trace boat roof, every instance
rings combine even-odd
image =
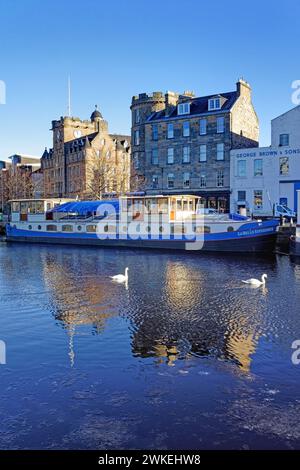
[[[96,201],[75,201],[67,202],[56,207],[52,209],[48,212],[72,213],[76,213],[80,215],[85,215],[89,213],[94,213],[98,211],[99,207],[106,205],[105,211],[109,214],[119,210],[119,200],[98,200]]]

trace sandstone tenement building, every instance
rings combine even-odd
[[[97,108],[92,114],[90,120],[83,120],[73,117],[62,117],[58,120],[52,121],[53,141],[53,147],[49,150],[45,149],[42,159],[42,166],[44,185],[44,197],[64,197],[97,198],[109,193],[119,194],[128,191],[130,182],[130,136],[112,134],[108,134],[108,125]]]
[[[178,194],[183,193],[199,195],[206,207],[228,210],[230,194],[230,149],[258,146],[259,130],[258,119],[251,100],[251,86],[243,80],[238,80],[235,91],[196,98],[192,92],[186,92],[181,95],[173,92],[155,92],[151,94],[143,93],[133,97],[131,106],[132,116],[132,154],[135,171],[144,178],[144,188],[147,194]]]

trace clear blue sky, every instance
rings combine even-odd
[[[300,2],[295,0],[288,0],[276,2],[257,0],[246,1],[156,0],[28,0],[0,0],[0,79],[6,82],[7,90],[6,105],[0,105],[0,160],[16,152],[40,155],[45,147],[51,145],[50,121],[67,113],[67,77],[70,72],[72,80],[72,114],[87,119],[97,103],[112,132],[130,133],[130,103],[132,95],[140,92],[194,90],[197,95],[234,90],[236,81],[240,75],[250,82],[253,90],[253,99],[260,121],[261,145],[270,145],[270,119],[295,106],[291,102],[291,81],[300,79],[299,60],[299,34]]]

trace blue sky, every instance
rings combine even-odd
[[[277,2],[253,0],[249,2],[236,1],[164,0],[83,0],[0,0],[0,79],[6,82],[6,105],[0,105],[0,160],[16,152],[40,155],[45,146],[51,146],[51,121],[67,113],[67,77],[70,72],[72,81],[72,115],[88,119],[96,102],[112,132],[130,133],[130,103],[132,95],[144,92],[194,90],[197,96],[234,90],[237,79],[242,76],[252,85],[253,99],[260,121],[261,145],[270,145],[270,120],[294,106],[291,101],[291,82],[300,78],[299,63],[299,29],[300,3],[295,0]]]

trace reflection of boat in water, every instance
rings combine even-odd
[[[235,214],[203,214],[199,208],[199,197],[185,195],[170,196],[133,196],[123,197],[118,200],[86,201],[70,201],[61,204],[59,200],[19,200],[11,201],[11,220],[6,229],[8,241],[74,244],[104,246],[163,249],[204,251],[235,252],[268,252],[273,251],[276,239],[278,222],[274,220],[260,221],[254,220]]]

